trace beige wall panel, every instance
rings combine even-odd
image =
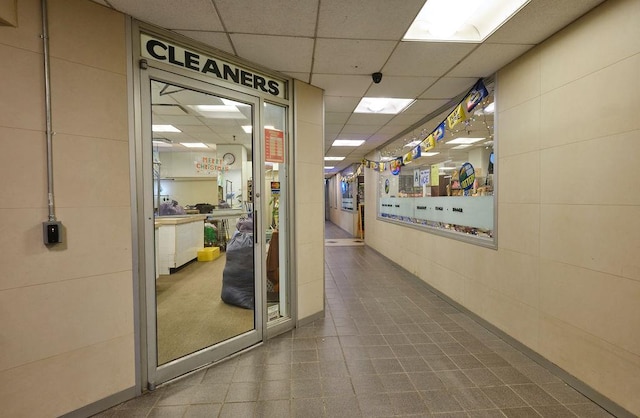
[[[8,417],[23,418],[59,416],[100,400],[108,396],[130,388],[135,384],[134,339],[132,334],[121,337],[28,364],[23,366],[0,372],[0,402],[4,414]],[[34,400],[34,391],[37,391],[37,400]]]
[[[605,2],[590,14],[573,25],[565,29],[545,43],[545,48],[541,51],[542,59],[541,71],[542,91],[547,92],[579,79],[600,70],[605,67],[638,53],[640,49],[640,26],[637,19],[640,14],[640,3],[636,0],[623,0],[614,2]],[[581,103],[580,98],[573,103]],[[590,95],[588,91],[584,95]]]
[[[640,157],[640,129],[619,134],[547,149],[541,152],[541,166],[545,168],[541,173],[541,199],[542,203],[568,204],[640,205],[640,193],[633,192],[637,187],[638,179],[632,175],[621,175],[621,170],[627,167],[631,168],[637,165]]]
[[[8,25],[13,27],[17,26],[17,0],[0,0],[0,27]]]
[[[640,317],[637,313],[637,305],[640,300],[640,282],[565,264],[554,262],[542,262],[541,267],[540,292],[541,308],[547,316],[553,317],[591,334],[623,349],[640,356],[640,333],[629,332],[629,330],[640,330]]]
[[[295,198],[298,201],[306,203],[315,203],[324,204],[324,189],[321,187],[313,187],[314,183],[318,182],[318,176],[322,176],[323,168],[320,164],[311,164],[298,162],[295,167],[297,167],[295,180],[297,185]],[[321,185],[322,187],[322,183],[320,179]]]
[[[4,238],[0,243],[3,273],[0,277],[0,289],[7,289],[117,272],[132,271],[131,228],[131,212],[129,207],[107,208],[98,206],[90,208],[64,208],[57,210],[57,217],[63,224],[66,232],[63,236],[64,242],[49,249],[43,245],[42,221],[47,220],[47,208],[30,210],[20,209],[0,209],[0,216],[9,221],[11,226],[3,229]]]
[[[552,260],[601,272],[640,281],[640,248],[638,238],[634,231],[640,231],[640,206],[547,205],[543,205],[541,212],[541,240],[544,244],[541,248],[541,258]]]
[[[540,352],[553,363],[561,365],[564,369],[577,378],[588,383],[593,388],[608,397],[636,415],[640,413],[640,399],[637,395],[640,387],[640,357],[617,348],[597,337],[569,325],[556,319],[542,316],[540,326]]]
[[[324,94],[323,90],[302,82],[298,80],[294,80],[294,84],[296,99],[295,116],[298,121],[302,121],[321,126],[324,124]]]
[[[3,0],[1,1],[16,2],[18,14],[17,27],[9,26],[0,26],[0,44],[8,45],[42,54],[43,48],[43,43],[40,36],[42,32],[41,7],[41,0]],[[41,54],[41,64],[40,68],[42,69],[43,62]]]
[[[498,111],[503,112],[537,97],[540,95],[540,58],[537,47],[530,52],[520,57],[499,71],[497,79],[498,83],[496,105]]]
[[[302,272],[321,272],[324,268],[324,247],[323,243],[307,243],[303,244],[299,244],[297,248],[296,261],[302,268]],[[316,275],[302,273],[298,278],[298,286],[319,280]]]
[[[483,307],[483,317],[495,326],[534,350],[538,350],[539,340],[539,311],[528,305],[514,300],[505,294],[494,291],[489,291],[486,296]]]
[[[515,301],[523,303],[533,308],[539,309],[540,293],[540,270],[538,257],[516,252],[505,250],[500,250],[498,259],[495,265],[495,273],[498,278],[499,282],[497,290]]]
[[[0,126],[45,131],[44,80],[42,55],[37,53],[0,44],[0,54],[3,58],[0,62],[0,79],[12,81],[0,83]]]
[[[50,38],[50,56],[125,75],[126,71],[126,60],[125,19],[124,15],[90,1],[82,0],[68,0],[62,1],[49,2]]]
[[[295,107],[294,111],[296,131],[296,157],[302,157],[295,160],[295,206],[296,222],[295,229],[296,255],[309,258],[314,251],[320,260],[324,260],[324,214],[323,149],[321,145],[324,137],[323,128],[323,90],[298,81],[294,81]],[[298,286],[298,321],[323,311],[324,307],[324,263],[317,263],[314,270],[309,269],[300,258],[296,262]]]
[[[521,154],[509,157],[499,157],[498,185],[499,189],[499,203],[539,203],[540,199],[540,155],[537,151],[532,153]]]
[[[640,120],[637,116],[637,111],[640,107],[640,53],[554,90],[544,95],[541,100],[541,117],[544,122],[541,127],[541,148],[547,148],[580,141],[603,137],[614,133],[640,129]]]
[[[436,263],[434,263],[428,276],[424,280],[457,302],[462,303],[464,298],[465,278],[456,272],[441,265]]]
[[[498,242],[499,248],[536,256],[539,255],[540,241],[540,206],[535,204],[501,203],[498,208]]]
[[[298,316],[300,320],[320,312],[324,309],[324,280],[315,280],[298,286]]]
[[[114,206],[121,207],[130,205],[129,186],[129,147],[128,142],[95,138],[80,137],[60,134],[55,136],[54,166],[56,171],[55,182],[56,202],[59,207],[74,207],[93,206],[109,207]]]
[[[536,97],[521,104],[499,113],[497,120],[499,128],[497,141],[499,146],[499,154],[502,158],[520,154],[538,151],[540,146],[540,98]]]
[[[7,290],[0,292],[0,316],[6,320],[3,329],[2,355],[0,359],[0,370],[5,370],[45,358],[51,357],[73,350],[77,347],[88,346],[129,334],[133,328],[132,287],[130,271],[117,273]]]
[[[316,164],[323,163],[323,160],[318,160],[318,155],[323,155],[324,151],[324,145],[323,141],[309,141],[305,145],[305,151],[303,152],[298,151],[295,156],[298,163],[305,163]],[[322,137],[323,128],[322,125],[313,124],[305,121],[299,121],[298,123],[297,136],[303,138],[317,138]]]
[[[3,180],[0,184],[0,195],[7,197],[1,201],[0,208],[45,208],[47,204],[46,138],[44,132],[0,127],[0,151],[0,176]]]
[[[104,138],[128,141],[127,109],[127,89],[126,76],[52,58],[51,63],[51,70],[53,110],[54,120],[53,127],[56,132],[83,136]]]

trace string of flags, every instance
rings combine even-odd
[[[382,172],[388,169],[395,175],[399,174],[402,166],[420,157],[424,153],[429,151],[435,147],[437,143],[444,138],[447,129],[452,130],[461,123],[467,120],[475,107],[483,101],[489,94],[481,78],[469,91],[464,98],[434,130],[427,135],[423,135],[416,146],[407,153],[401,156],[384,161],[375,161],[364,159],[356,172],[360,172],[361,167],[367,168]]]

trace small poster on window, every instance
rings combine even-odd
[[[265,161],[267,162],[284,163],[284,136],[283,132],[278,130],[272,129],[265,129]]]

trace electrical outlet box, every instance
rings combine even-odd
[[[57,221],[47,221],[43,222],[43,226],[44,242],[45,245],[57,244],[62,242],[62,226],[61,222]]]

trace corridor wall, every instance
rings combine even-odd
[[[636,167],[640,156],[640,30],[640,2],[633,0],[607,1],[497,73],[498,210],[498,249],[489,249],[377,220],[373,208],[368,209],[366,243],[412,272],[438,290],[630,412],[640,416],[640,267],[638,235],[640,228],[640,194],[635,192]],[[366,185],[377,184],[376,174],[366,169]],[[367,187],[366,201],[375,202],[375,187]]]
[[[59,416],[114,394],[133,395],[135,380],[132,251],[127,95],[125,17],[87,0],[49,1],[49,25],[53,130],[53,160],[56,215],[65,228],[64,243],[49,247],[43,244],[42,222],[48,218],[43,54],[41,0],[22,0],[17,2],[17,26],[0,26],[0,98],[0,192],[4,198],[0,204],[0,271],[0,401],[3,416],[20,417]]]

